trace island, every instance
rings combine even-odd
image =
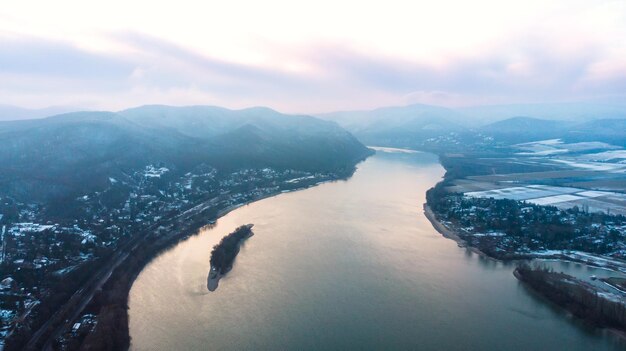
[[[616,332],[623,337],[626,331],[626,307],[621,296],[563,273],[558,273],[544,267],[532,267],[526,264],[521,264],[515,269],[514,276],[523,282],[546,299],[570,312],[574,315],[597,327],[606,328]]]
[[[253,235],[252,228],[254,224],[248,224],[239,227],[233,232],[223,237],[219,244],[215,245],[211,253],[210,264],[211,266],[207,281],[207,287],[209,291],[215,291],[218,286],[219,279],[230,271],[237,255],[240,249],[241,243]]]

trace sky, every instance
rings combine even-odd
[[[116,110],[144,104],[192,105],[203,104],[231,107],[268,106],[286,112],[311,113],[422,103],[453,107],[492,104],[570,102],[587,101],[615,103],[626,100],[626,0],[614,1],[545,0],[505,1],[480,0],[466,1],[403,1],[275,0],[253,1],[165,1],[12,1],[0,0],[0,104],[37,108],[52,106],[74,106],[92,109]]]

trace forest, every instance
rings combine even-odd
[[[252,225],[248,224],[239,227],[233,232],[227,235],[221,240],[219,244],[215,245],[211,253],[211,257],[210,261],[212,269],[221,274],[226,274],[232,267],[235,258],[238,253],[241,242],[252,235]]]

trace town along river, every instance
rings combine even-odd
[[[129,311],[132,350],[345,350],[349,349],[494,350],[611,350],[625,346],[611,335],[588,328],[530,292],[511,275],[515,264],[504,264],[480,257],[438,234],[424,215],[422,207],[426,191],[440,180],[444,173],[435,156],[423,153],[379,152],[361,164],[352,178],[262,200],[240,208],[219,219],[215,226],[187,239],[154,259],[139,275],[130,292]],[[255,236],[244,243],[232,269],[220,282],[220,288],[210,293],[206,286],[211,249],[224,236],[245,223],[254,223]],[[600,274],[575,265],[559,267],[571,274]]]

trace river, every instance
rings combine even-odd
[[[214,227],[205,229],[155,258],[139,275],[130,292],[129,311],[132,350],[344,350],[348,349],[493,350],[615,350],[625,345],[607,333],[588,328],[531,293],[512,276],[513,265],[482,258],[436,232],[422,212],[426,190],[438,182],[445,173],[434,155],[422,153],[401,153],[385,150],[361,163],[352,178],[265,199],[237,209],[219,219]],[[253,223],[255,235],[245,242],[230,273],[222,279],[216,292],[209,292],[206,287],[211,247],[241,224]],[[579,275],[600,275],[605,271],[561,263],[562,270]]]

